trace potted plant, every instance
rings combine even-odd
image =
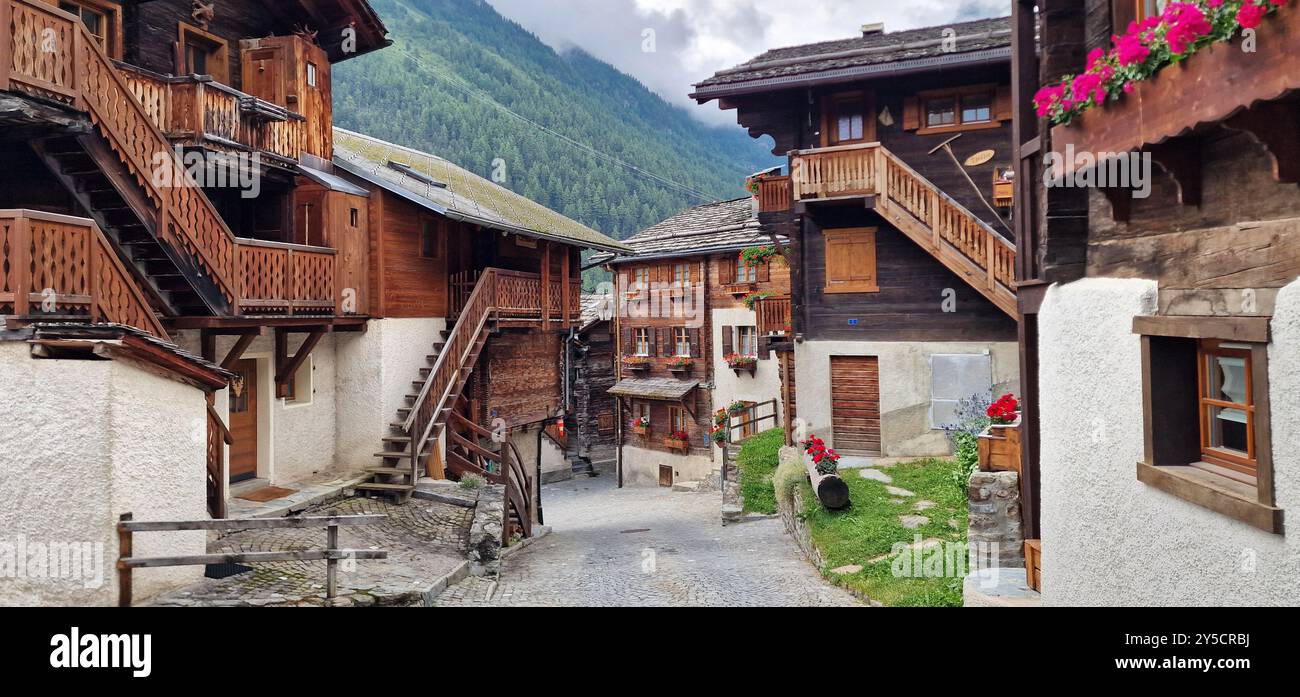
[[[832,475],[837,473],[841,457],[834,449],[828,448],[821,438],[813,436],[803,444],[805,451],[813,461],[819,474]]]
[[[680,356],[672,358],[668,365],[670,371],[677,373],[686,373],[690,371],[693,365],[693,361],[690,357]]]
[[[646,415],[632,419],[629,423],[629,427],[635,435],[642,436],[648,436],[650,433],[650,418]]]
[[[1020,404],[1013,394],[1005,394],[989,406],[986,412],[990,425],[979,436],[979,461],[981,471],[1021,471],[1021,421]]]
[[[684,452],[689,449],[689,445],[690,437],[688,433],[684,431],[675,431],[664,440],[664,445],[672,449]]]
[[[624,367],[630,370],[639,372],[649,370],[651,366],[651,359],[646,356],[628,356],[623,358],[623,363]]]
[[[721,424],[718,424],[709,429],[709,438],[714,444],[720,447],[725,447],[727,436],[727,429],[725,425]]]
[[[726,356],[727,366],[738,374],[742,371],[746,371],[752,373],[756,372],[758,357],[736,354]]]
[[[754,311],[758,301],[771,297],[773,293],[765,291],[748,294],[742,302],[749,311]]]

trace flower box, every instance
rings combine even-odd
[[[633,426],[632,431],[635,435],[643,437],[648,437],[651,433],[651,426]]]
[[[733,283],[724,286],[724,292],[734,296],[747,296],[753,293],[757,290],[757,283]]]
[[[681,374],[689,373],[693,367],[693,361],[688,358],[675,358],[668,364],[668,369],[674,373]]]
[[[738,376],[742,372],[755,373],[757,368],[757,357],[747,357],[731,356],[726,359],[729,368],[736,372]]]
[[[992,425],[978,436],[980,470],[985,472],[1000,471],[1010,471],[1021,472],[1022,462],[1021,433],[1021,419],[1018,418],[1014,423],[1005,425]]]
[[[670,449],[682,452],[689,450],[690,445],[689,441],[673,438],[666,438],[663,442],[664,445]]]
[[[629,357],[623,359],[623,366],[627,369],[633,371],[648,371],[651,367],[651,359],[642,357]]]

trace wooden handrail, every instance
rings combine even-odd
[[[235,237],[202,190],[191,181],[168,141],[100,46],[78,18],[54,6],[33,0],[0,0],[0,68],[0,89],[19,90],[37,97],[61,102],[86,113],[149,198],[157,214],[153,222],[157,236],[193,257],[213,280],[234,314],[239,314],[235,267],[238,257]],[[159,186],[154,175],[161,157],[173,167],[182,186]]]
[[[112,245],[93,220],[29,210],[0,210],[0,314],[12,314],[20,318],[30,316],[32,303],[53,303],[53,309],[42,313],[56,316],[83,315],[91,322],[107,322],[132,326],[164,339],[170,338],[134,278],[121,262]],[[10,313],[2,312],[8,306]]]

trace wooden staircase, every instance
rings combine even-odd
[[[87,114],[93,127],[94,135],[56,136],[33,145],[57,178],[65,184],[100,227],[119,247],[126,261],[148,281],[146,291],[159,310],[171,313],[238,314],[238,242],[201,188],[184,174],[184,164],[174,156],[173,148],[95,39],[76,16],[37,0],[0,0],[0,83],[0,91],[19,92]],[[171,167],[170,176],[157,177],[160,158]]]
[[[1011,317],[1018,317],[1015,283],[1016,248],[1012,243],[879,143],[864,144],[793,152],[790,157],[794,201],[875,196],[875,211]]]

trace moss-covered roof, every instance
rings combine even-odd
[[[336,127],[335,131],[335,164],[355,176],[443,215],[490,228],[607,251],[627,252],[631,249],[609,237],[497,184],[476,175],[440,157]]]

